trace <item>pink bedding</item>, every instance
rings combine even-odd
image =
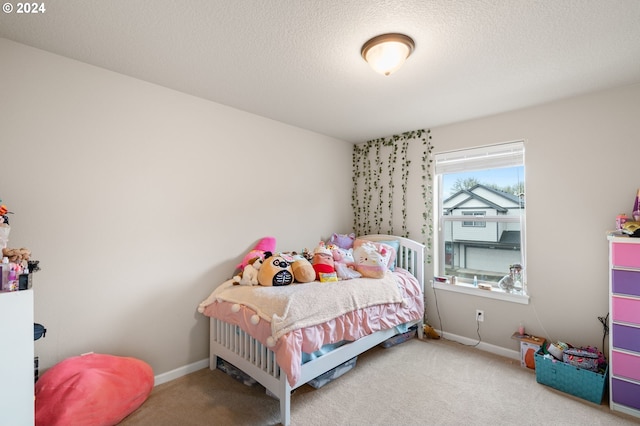
[[[353,341],[380,330],[392,328],[397,325],[422,318],[424,311],[424,303],[420,283],[406,270],[396,267],[393,273],[401,287],[404,303],[382,304],[352,311],[321,324],[293,330],[280,337],[271,348],[275,353],[278,364],[285,373],[291,386],[295,386],[300,377],[302,352],[311,353],[316,351],[326,344],[339,342],[343,340]],[[260,321],[256,324],[251,320],[257,315],[255,311],[244,306],[239,306],[227,302],[217,301],[204,308],[204,315],[220,319],[228,323],[237,325],[267,347],[272,333],[270,322]]]

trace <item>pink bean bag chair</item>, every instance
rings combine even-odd
[[[69,425],[98,426],[115,425],[139,407],[147,399],[154,385],[154,375],[151,367],[139,359],[92,353],[67,359],[57,364],[45,372],[35,384],[35,424],[43,426]]]

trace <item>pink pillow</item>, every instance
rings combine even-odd
[[[153,388],[154,380],[152,368],[146,363],[139,359],[100,354],[87,354],[66,359],[46,371],[35,384],[35,425],[66,425],[100,426],[115,425],[139,407],[147,398]]]
[[[243,271],[251,259],[258,257],[264,259],[264,253],[268,251],[275,252],[276,244],[276,239],[273,237],[268,237],[268,236],[260,239],[253,249],[246,254],[240,264],[236,265],[236,269]]]

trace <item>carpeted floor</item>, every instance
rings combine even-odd
[[[542,425],[639,425],[640,420],[623,414],[614,414],[609,410],[607,398],[599,405],[568,395],[537,383],[534,371],[520,367],[519,362],[494,355],[450,341],[413,339],[400,345],[386,349],[377,347],[358,357],[356,367],[338,379],[317,390],[305,384],[292,394],[291,420],[293,425]],[[155,425],[279,425],[279,402],[266,394],[261,385],[247,386],[218,370],[203,369],[155,388],[147,401],[136,411],[121,422],[120,426]]]

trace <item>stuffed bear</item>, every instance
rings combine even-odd
[[[294,280],[294,278],[291,266],[287,260],[281,256],[277,255],[274,256],[271,252],[266,251],[263,263],[258,272],[258,281],[261,286],[282,286],[291,284]]]
[[[329,238],[328,244],[335,245],[343,249],[347,250],[353,247],[353,244],[356,238],[354,233],[346,234],[339,234],[335,233]]]
[[[251,259],[242,272],[232,278],[233,285],[258,285],[258,272],[260,268],[263,263],[263,259],[260,257],[256,257]]]
[[[24,248],[17,249],[13,248],[2,248],[2,256],[8,258],[10,262],[15,263],[19,263],[23,261],[29,261],[31,253],[28,249]]]
[[[384,246],[380,245],[378,249],[372,242],[365,242],[354,250],[355,268],[363,277],[370,278],[383,278],[387,270],[386,260],[387,250]]]
[[[316,274],[315,279],[322,282],[337,281],[337,274],[335,269],[335,265],[332,253],[325,245],[324,242],[321,241],[314,251],[312,263],[313,268]]]

